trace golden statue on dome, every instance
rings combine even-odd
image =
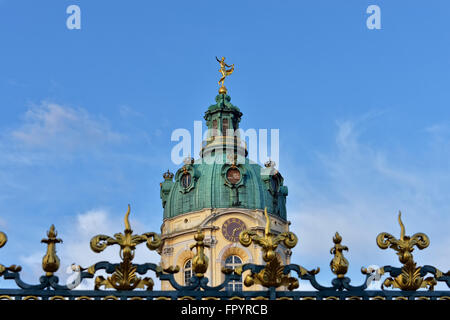
[[[220,67],[219,71],[222,75],[221,79],[219,80],[218,84],[221,84],[221,87],[219,89],[219,94],[226,94],[227,92],[227,90],[225,86],[224,85],[225,78],[233,73],[234,69],[234,64],[230,65],[232,66],[226,64],[225,61],[225,57],[223,57],[219,60],[216,56],[216,60],[220,63]],[[231,69],[226,69],[227,67]]]

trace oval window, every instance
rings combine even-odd
[[[181,183],[183,187],[184,188],[188,188],[191,184],[192,178],[191,180],[191,175],[188,173],[184,174],[181,178]]]
[[[241,177],[241,174],[239,170],[235,168],[232,168],[227,171],[227,180],[232,184],[236,184],[240,181]]]

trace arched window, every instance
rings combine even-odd
[[[222,128],[222,135],[225,136],[227,135],[227,130],[228,132],[229,126],[228,119],[223,119]]]
[[[218,135],[217,128],[218,130],[217,120],[213,120],[212,131],[212,136],[216,136]]]
[[[184,265],[183,271],[184,273],[184,285],[188,285],[190,284],[190,280],[192,276],[192,260],[188,259]]]
[[[243,264],[241,258],[235,255],[231,256],[227,257],[225,261],[225,267],[227,268],[234,269],[239,266]],[[242,281],[231,281],[227,284],[226,289],[226,291],[242,291]]]

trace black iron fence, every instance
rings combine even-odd
[[[59,284],[59,278],[54,274],[59,268],[60,262],[56,252],[56,245],[62,242],[52,224],[46,238],[41,241],[47,245],[47,250],[42,262],[42,268],[45,273],[39,280],[39,284],[28,284],[21,279],[21,267],[16,265],[6,266],[0,264],[0,277],[5,281],[14,281],[16,288],[8,289],[0,289],[0,300],[450,300],[450,290],[435,291],[434,287],[440,282],[450,288],[450,271],[445,273],[430,265],[419,266],[414,262],[412,253],[415,247],[421,250],[429,246],[429,237],[422,233],[417,233],[412,236],[406,236],[400,213],[398,219],[401,228],[400,239],[386,233],[380,233],[377,238],[377,244],[382,249],[392,248],[396,252],[402,267],[385,266],[377,269],[365,268],[360,270],[367,277],[361,285],[351,285],[351,279],[346,276],[349,264],[343,253],[349,248],[341,244],[342,238],[337,232],[333,238],[334,245],[330,251],[333,256],[330,266],[331,270],[336,276],[329,286],[319,284],[315,276],[320,272],[320,268],[308,270],[297,264],[283,265],[274,252],[280,244],[291,250],[297,243],[297,236],[290,232],[276,234],[271,231],[269,217],[266,211],[266,226],[264,234],[248,230],[242,231],[238,239],[243,246],[258,245],[262,249],[264,265],[244,264],[234,269],[222,268],[226,279],[218,286],[208,286],[209,281],[205,274],[209,266],[209,262],[205,252],[204,234],[200,229],[194,237],[195,243],[190,247],[195,253],[192,263],[193,274],[188,285],[180,285],[174,277],[181,269],[177,266],[164,269],[158,263],[133,264],[136,246],[145,242],[149,250],[156,250],[162,247],[162,241],[159,235],[151,232],[140,235],[134,235],[129,223],[130,206],[125,216],[125,233],[117,233],[112,237],[105,235],[97,235],[91,239],[90,246],[93,251],[99,253],[109,246],[119,245],[121,262],[115,264],[104,261],[96,263],[87,268],[77,265],[71,265],[77,276],[73,282],[66,284]],[[245,272],[244,285],[250,288],[254,285],[261,285],[265,290],[230,291],[225,289],[231,281],[241,281]],[[153,290],[154,282],[148,273],[152,273],[162,282],[167,281],[174,290]],[[92,290],[77,290],[83,279],[95,279]],[[379,290],[367,290],[371,280],[385,278]],[[308,282],[316,291],[299,291],[299,281]],[[7,236],[0,231],[0,249],[7,243]],[[101,271],[109,276],[97,275]]]

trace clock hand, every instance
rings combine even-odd
[[[240,227],[234,228],[232,234],[233,237],[235,237],[235,235],[236,231],[241,230],[242,230],[242,229],[241,225]]]

